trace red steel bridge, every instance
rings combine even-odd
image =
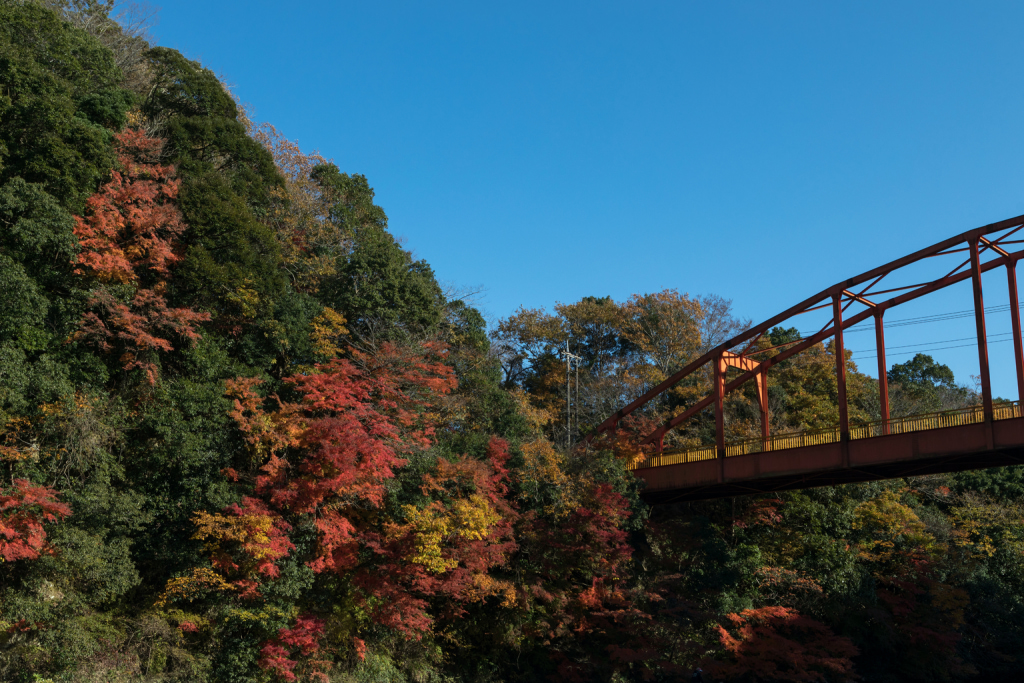
[[[1024,361],[1015,267],[1024,252],[1013,247],[1024,242],[1024,215],[961,234],[827,288],[821,292],[710,350],[605,420],[591,436],[615,431],[621,420],[696,373],[713,377],[712,392],[641,439],[641,444],[651,446],[654,453],[633,467],[646,484],[643,496],[649,503],[666,503],[983,468],[1024,463],[1024,419],[1020,399],[1024,398]],[[895,419],[890,418],[883,317],[891,309],[969,279],[972,283],[982,404],[964,409]],[[770,435],[766,379],[771,367],[830,338],[834,338],[838,392],[839,424],[831,429]],[[1009,294],[1018,396],[1015,402],[993,404],[981,274],[1005,267]],[[874,320],[881,419],[867,424],[850,425],[847,408],[844,330],[869,319]],[[756,383],[761,425],[761,437],[733,443],[725,441],[724,396],[751,381]],[[665,450],[664,436],[711,406],[715,414],[716,443],[707,447]],[[769,330],[796,316],[824,309],[832,318],[815,334],[779,347],[761,348],[758,344]],[[912,284],[893,286],[910,275]],[[922,268],[933,273],[920,278]]]

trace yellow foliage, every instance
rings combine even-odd
[[[555,418],[549,410],[541,407],[535,407],[531,402],[529,397],[523,389],[516,388],[511,393],[512,397],[516,403],[519,412],[526,420],[530,430],[534,434],[539,436],[543,434],[546,428]]]
[[[551,443],[545,439],[539,439],[521,445],[524,462],[517,475],[525,493],[539,497],[543,486],[558,492],[556,497],[550,499],[550,504],[544,506],[544,514],[555,517],[563,517],[583,505],[583,493],[593,482],[577,477],[570,477],[566,472],[566,456],[555,449]]]
[[[532,481],[550,484],[560,488],[567,484],[568,478],[563,470],[564,462],[564,456],[556,450],[550,442],[544,439],[540,439],[522,445],[521,449],[524,457],[524,465],[518,474],[522,481]]]
[[[192,613],[179,609],[168,609],[163,612],[164,616],[178,626],[186,622],[190,623],[200,631],[210,628],[212,624],[210,620],[198,614]]]
[[[482,573],[476,573],[473,577],[475,592],[474,597],[477,601],[495,594],[501,596],[501,608],[511,608],[516,606],[518,602],[514,584],[509,581],[496,579],[488,574]]]
[[[16,417],[8,419],[6,423],[0,426],[0,461],[15,461],[38,458],[38,447],[34,447],[34,442],[28,433],[31,423],[27,418]]]
[[[442,573],[456,567],[458,562],[443,557],[442,548],[444,542],[450,534],[450,521],[444,509],[438,502],[421,510],[411,505],[403,506],[409,525],[415,532],[417,552],[411,559],[416,563],[423,565],[427,570],[433,573]]]
[[[653,383],[659,382],[672,371],[681,367],[693,358],[699,356],[702,350],[702,339],[700,322],[704,316],[704,311],[699,301],[672,288],[661,292],[632,296],[621,308],[621,328],[623,336],[639,348],[650,364],[649,368],[656,371],[647,380]]]
[[[267,605],[258,611],[254,611],[242,608],[229,608],[224,613],[224,620],[265,625],[269,623],[278,622],[282,620],[292,620],[298,613],[296,608],[286,610]]]
[[[244,435],[254,462],[258,464],[263,462],[271,455],[283,449],[297,445],[300,436],[306,426],[305,420],[298,416],[299,408],[296,404],[282,403],[275,394],[271,397],[278,402],[279,409],[269,413],[264,410],[264,400],[255,389],[263,382],[256,378],[238,378],[225,381],[226,390],[225,395],[233,401],[233,408],[230,414]]]
[[[252,281],[246,280],[235,290],[224,295],[224,300],[234,305],[239,311],[243,317],[251,319],[257,317],[260,310],[261,300],[257,291],[252,286]]]
[[[468,540],[484,540],[489,534],[490,528],[502,519],[483,496],[475,494],[466,499],[456,500],[449,509],[437,501],[422,509],[407,504],[404,509],[408,522],[400,529],[410,530],[415,534],[417,552],[410,560],[424,566],[428,571],[438,574],[454,569],[459,562],[444,557],[443,550],[449,541],[457,537]]]
[[[213,570],[208,568],[193,568],[191,574],[169,580],[156,604],[157,608],[163,608],[167,603],[181,599],[192,601],[210,591],[232,591],[237,589]]]
[[[972,508],[955,508],[952,515],[954,523],[953,539],[956,546],[969,549],[973,554],[990,557],[994,555],[996,550],[993,540],[988,534],[985,521],[976,514],[976,510]]]
[[[867,532],[871,537],[859,544],[861,557],[870,561],[883,562],[895,559],[897,555],[907,552],[931,554],[939,550],[932,535],[925,531],[925,525],[911,508],[901,503],[897,495],[892,490],[887,490],[879,497],[860,504],[855,510],[855,518],[852,525],[853,529]]]
[[[339,337],[348,333],[345,323],[347,322],[345,318],[330,307],[324,307],[323,311],[312,321],[312,330],[309,335],[315,352],[319,355],[329,357],[335,357],[340,350],[336,343]]]
[[[951,514],[954,527],[952,534],[954,546],[967,550],[975,558],[993,557],[1000,548],[1024,556],[1024,509],[1017,505],[986,504],[968,500],[967,504],[953,508]]]
[[[451,517],[453,521],[456,535],[471,540],[482,540],[488,536],[490,528],[501,520],[500,516],[490,505],[486,498],[478,494],[473,494],[467,499],[457,500],[452,507]]]
[[[145,115],[138,109],[129,110],[126,115],[128,127],[137,129],[142,127],[146,121]]]
[[[270,516],[249,514],[243,516],[225,515],[203,511],[196,514],[193,519],[197,527],[193,539],[208,541],[205,548],[215,552],[223,542],[232,541],[240,543],[249,556],[256,560],[276,557],[276,553],[271,547],[270,532],[273,526],[273,521]]]
[[[944,613],[953,628],[960,628],[965,622],[964,613],[970,602],[969,595],[965,590],[940,582],[935,582],[929,589],[934,607]]]

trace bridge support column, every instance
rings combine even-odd
[[[988,432],[990,442],[992,437],[991,425],[993,418],[993,414],[987,341],[979,253],[979,237],[970,239],[969,244],[971,265],[979,359],[979,370],[981,377],[984,417],[990,428]]]
[[[1016,276],[1017,259],[1010,259],[1007,264],[1007,268],[1010,302],[1010,308],[1013,334],[1015,363],[1018,391],[1018,401],[1024,401],[1024,346],[1022,342],[1018,290]]]
[[[716,451],[719,464],[719,482],[724,482],[725,441],[724,428],[724,403],[726,368],[724,354],[719,354],[714,360],[714,396],[716,439]]]
[[[883,319],[884,309],[875,308],[874,315],[876,342],[876,352],[878,368],[878,379],[880,406],[880,413],[882,421],[882,434],[886,435],[890,432],[889,425],[890,415],[887,373],[887,363],[885,349]]]
[[[839,417],[840,421],[840,442],[842,446],[842,463],[844,467],[849,467],[849,452],[848,448],[849,434],[849,425],[847,403],[845,358],[845,350],[842,323],[842,292],[833,295],[834,346],[837,380]]]
[[[760,412],[762,445],[762,452],[766,452],[769,448],[769,421],[767,383],[767,371],[761,368],[756,376],[756,379]]]

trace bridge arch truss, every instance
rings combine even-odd
[[[708,373],[713,379],[710,393],[642,438],[640,444],[653,446],[655,454],[641,466],[650,486],[657,466],[688,465],[687,458],[701,463],[700,468],[690,468],[695,477],[673,476],[667,490],[681,499],[810,485],[881,477],[851,461],[850,441],[859,437],[894,437],[915,427],[890,419],[884,319],[889,310],[964,281],[972,283],[982,405],[959,416],[952,413],[930,423],[935,428],[972,427],[984,443],[971,452],[1002,452],[993,423],[1000,418],[1019,418],[1024,455],[1024,422],[1019,405],[1024,395],[1024,347],[1022,343],[1016,264],[1024,255],[1024,215],[968,231],[834,285],[711,349],[603,421],[588,438],[615,431],[623,418],[640,409],[696,373]],[[773,366],[830,338],[834,340],[838,392],[839,426],[809,445],[806,434],[799,443],[770,434],[767,401],[767,376]],[[814,480],[815,470],[784,463],[760,477],[763,463],[751,463],[758,473],[745,479],[729,476],[726,459],[734,455],[748,455],[744,444],[741,452],[726,444],[724,406],[725,396],[753,380],[761,413],[761,437],[751,445],[756,455],[827,445],[832,455],[820,470],[846,473]],[[982,281],[982,274],[1002,267],[1006,272],[1019,402],[1009,407],[993,405]],[[868,430],[850,426],[847,403],[844,330],[870,319],[874,324],[881,419]],[[665,457],[664,436],[711,406],[715,416],[715,444],[674,461]],[[795,317],[823,309],[832,317],[817,333],[779,347],[760,348],[758,344],[771,329]],[[934,274],[923,282],[892,286],[916,264],[927,265]],[[743,371],[740,376],[728,381],[727,372],[730,367]],[[978,466],[1007,463],[975,458]],[[967,469],[962,461],[945,469]],[[716,483],[708,477],[717,468]],[[761,357],[766,351],[776,351],[776,355]],[[906,444],[919,451],[920,443]],[[1009,461],[1021,462],[1016,454]]]

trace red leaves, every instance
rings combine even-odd
[[[444,519],[433,520],[453,530],[438,537],[445,547],[435,549],[442,571],[414,560],[422,538],[417,527],[386,532],[374,512],[385,503],[385,485],[406,461],[401,455],[430,446],[439,399],[456,386],[452,370],[444,364],[444,348],[431,343],[409,348],[383,343],[374,355],[355,352],[353,361],[337,359],[317,368],[318,374],[288,378],[303,400],[286,404],[274,396],[265,401],[255,392],[260,380],[240,378],[227,383],[228,395],[234,399],[232,415],[257,459],[263,461],[254,490],[266,515],[281,520],[298,515],[312,515],[318,541],[316,551],[306,564],[316,572],[348,573],[367,612],[377,621],[412,636],[428,631],[433,620],[426,612],[426,597],[444,592],[463,601],[480,599],[505,589],[499,582],[485,580],[482,575],[516,546],[510,543],[512,510],[504,500],[507,444],[497,439],[488,448],[488,462],[461,460],[457,463],[439,462],[437,472],[424,484],[452,498],[451,509],[439,504]],[[213,561],[227,570],[237,566],[246,555],[245,543]],[[277,557],[269,535],[259,540],[267,569]],[[199,521],[202,534],[204,522],[224,515],[205,515]],[[267,661],[281,662],[272,646]],[[273,579],[273,573],[263,570],[257,580]],[[246,509],[255,507],[254,499],[245,499]]]
[[[434,620],[427,611],[428,603],[424,598],[414,595],[407,585],[416,583],[408,579],[424,575],[411,565],[403,563],[393,563],[376,568],[366,568],[354,577],[354,582],[362,594],[361,607],[369,609],[372,619],[377,623],[392,629],[409,638],[418,638],[425,634],[430,633]]]
[[[140,272],[146,270],[166,276],[170,266],[181,258],[174,250],[175,241],[187,228],[173,202],[177,199],[179,184],[174,178],[174,167],[152,163],[159,156],[162,140],[147,137],[140,131],[127,129],[114,138],[122,171],[112,171],[112,179],[87,200],[87,217],[76,217],[75,233],[83,247],[78,259],[78,274],[91,274],[101,281],[126,283],[138,281]]]
[[[241,505],[233,504],[227,507],[224,514],[198,513],[195,517],[197,531],[193,538],[206,541],[207,549],[212,552],[211,560],[214,566],[226,575],[239,577],[232,583],[239,588],[241,597],[249,599],[259,596],[258,579],[272,579],[280,576],[276,561],[287,556],[294,547],[287,535],[291,527],[284,519],[267,508],[262,500],[245,496]]]
[[[356,565],[358,561],[359,542],[356,529],[350,521],[335,510],[325,510],[316,521],[316,527],[319,533],[319,552],[317,557],[307,564],[317,573],[328,571],[339,573],[347,571]]]
[[[381,416],[370,411],[353,410],[339,415],[325,417],[312,421],[303,435],[304,442],[309,445],[304,458],[288,482],[273,476],[259,477],[256,492],[267,495],[274,506],[281,509],[287,508],[300,513],[311,513],[328,499],[336,499],[347,504],[363,504],[379,508],[384,493],[383,482],[394,477],[394,469],[406,463],[395,455],[395,449],[385,441],[398,436],[392,425]]]
[[[497,596],[510,605],[516,600],[512,584],[492,578],[487,572],[503,563],[516,548],[511,524],[518,516],[506,500],[508,444],[492,438],[485,459],[438,460],[434,470],[423,475],[422,494],[435,499],[423,508],[407,506],[405,524],[392,524],[396,510],[382,516],[387,483],[407,460],[401,456],[429,446],[441,397],[456,386],[452,371],[443,363],[444,348],[430,344],[407,348],[384,343],[373,356],[355,352],[353,361],[337,359],[318,367],[318,374],[287,379],[304,398],[297,404],[259,398],[256,379],[239,379],[228,383],[228,393],[235,400],[232,415],[256,455],[266,459],[256,479],[255,492],[264,503],[266,512],[281,519],[310,514],[317,533],[317,548],[306,564],[317,573],[329,572],[346,575],[357,592],[353,597],[373,620],[413,638],[430,631],[435,617],[427,612],[430,598],[444,595],[448,600],[440,616],[455,617],[464,604]],[[275,642],[266,651],[266,661],[284,671],[289,669]],[[238,549],[219,562],[238,562]]]
[[[538,625],[538,634],[547,640],[553,637],[575,638],[582,633],[608,634],[619,631],[625,624],[637,618],[645,618],[636,608],[637,592],[626,588],[632,551],[627,533],[620,527],[630,514],[627,501],[607,484],[593,485],[582,505],[565,518],[553,522],[534,518],[523,534],[529,543],[527,553],[536,565],[536,576],[528,580],[531,596],[545,605],[541,612],[550,616]]]
[[[297,423],[284,419],[300,408],[304,414],[300,439],[274,435],[265,439],[272,456],[257,481],[256,491],[278,509],[299,513],[314,513],[328,502],[329,509],[354,505],[380,507],[385,481],[394,477],[394,470],[406,463],[398,454],[429,446],[434,427],[431,410],[439,398],[456,387],[452,370],[441,362],[443,349],[428,343],[415,350],[385,343],[376,355],[357,354],[357,362],[336,359],[318,368],[319,374],[288,379],[304,397],[301,405],[281,405],[278,411],[260,416],[261,424],[273,423],[281,427],[271,433],[278,434]],[[251,401],[246,407],[239,398],[234,416],[250,440],[256,433],[255,421],[244,419],[243,410],[253,410]],[[275,454],[286,446],[303,445],[301,460],[292,468]],[[231,388],[239,393],[241,379]]]
[[[171,266],[179,260],[178,240],[186,227],[175,204],[178,188],[173,167],[156,164],[162,142],[134,130],[124,130],[115,139],[122,171],[114,170],[110,181],[88,200],[85,217],[76,217],[75,233],[81,246],[76,273],[93,277],[100,283],[133,285],[136,289],[128,300],[104,287],[97,288],[90,302],[92,309],[83,319],[77,338],[92,343],[105,352],[120,350],[120,363],[125,370],[142,369],[149,384],[156,384],[157,367],[153,359],[154,353],[174,349],[168,337],[175,336],[192,342],[199,338],[196,325],[210,319],[208,314],[180,308],[170,308],[163,294]]]
[[[361,639],[357,638],[353,638],[353,646],[357,657],[361,660],[365,660],[366,653],[367,649],[365,642]]]
[[[412,637],[418,637],[430,629],[433,619],[426,611],[426,598],[441,596],[446,602],[437,615],[449,619],[462,615],[465,604],[482,601],[493,596],[500,598],[502,606],[509,607],[516,603],[515,589],[510,582],[496,579],[489,574],[492,569],[504,565],[517,548],[512,526],[518,516],[503,496],[506,489],[504,463],[508,456],[506,442],[493,437],[487,449],[488,462],[462,457],[453,462],[439,458],[435,471],[423,476],[422,492],[435,500],[421,509],[406,505],[406,524],[391,524],[384,539],[372,533],[365,533],[366,544],[379,558],[379,562],[364,565],[356,572],[354,580],[365,596],[366,607],[377,621]]]
[[[739,517],[733,520],[733,526],[744,529],[759,526],[774,526],[784,521],[780,510],[785,502],[778,499],[760,499],[752,502]]]
[[[612,577],[625,574],[623,565],[630,559],[632,552],[627,533],[619,527],[630,514],[627,501],[606,483],[594,486],[586,505],[576,509],[565,522],[555,526],[539,525],[544,539],[541,544],[547,549],[546,564],[553,577],[571,572],[583,572],[588,583],[593,577]]]
[[[175,335],[193,342],[201,338],[193,326],[209,319],[208,314],[195,312],[189,309],[173,309],[168,307],[165,299],[152,290],[143,289],[136,292],[129,304],[120,303],[109,291],[101,289],[95,292],[90,302],[94,310],[86,313],[81,323],[77,338],[90,341],[102,351],[106,352],[121,349],[120,361],[124,370],[142,369],[150,385],[156,384],[157,368],[151,357],[157,351],[170,351],[174,348],[170,341],[162,335],[170,336]]]
[[[309,616],[301,616],[296,619],[296,625],[291,629],[280,629],[278,641],[292,649],[297,649],[303,656],[308,656],[319,650],[319,640],[322,636],[324,631],[324,624],[322,620]]]
[[[264,643],[258,663],[261,668],[275,673],[280,680],[295,682],[298,678],[294,672],[299,665],[299,658],[306,660],[309,665],[310,678],[326,682],[327,678],[323,671],[331,665],[326,661],[319,661],[311,658],[319,652],[321,647],[320,641],[324,634],[324,621],[307,615],[298,617],[293,627],[280,629],[277,637]]]
[[[286,448],[298,445],[300,434],[306,423],[298,416],[301,407],[293,404],[284,404],[275,395],[271,397],[278,403],[278,409],[272,413],[267,413],[264,409],[264,400],[255,390],[263,381],[257,378],[237,378],[225,380],[226,396],[232,399],[233,407],[229,414],[236,423],[243,435],[255,458],[261,462],[270,456]],[[232,468],[230,473],[225,475],[233,480],[237,480],[237,474]]]
[[[747,610],[726,616],[727,626],[717,626],[720,641],[729,656],[726,662],[710,662],[706,665],[713,677],[733,680],[747,677],[767,681],[848,681],[858,678],[853,672],[852,658],[860,653],[848,638],[837,636],[825,625],[790,608],[773,606]]]
[[[57,492],[47,487],[33,484],[27,480],[19,479],[14,481],[14,489],[0,490],[0,561],[13,561],[23,559],[36,559],[40,553],[46,551],[46,534],[43,528],[44,523],[58,521],[71,514],[71,507],[57,501]]]

